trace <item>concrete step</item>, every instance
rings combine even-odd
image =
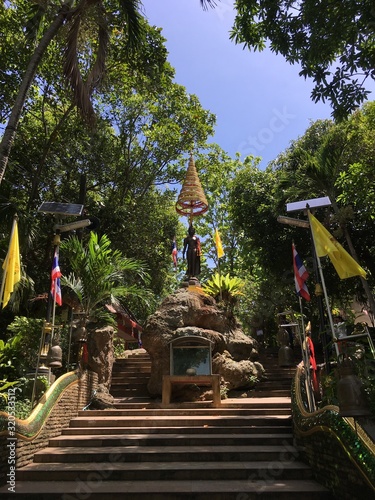
[[[50,439],[49,446],[54,447],[70,447],[74,446],[85,447],[117,447],[120,442],[122,446],[164,446],[167,444],[170,446],[213,446],[217,444],[228,446],[263,445],[277,445],[282,440],[283,444],[287,443],[292,444],[293,440],[293,433],[258,434],[245,434],[241,433],[235,434],[225,434],[221,433],[213,434],[185,434],[177,432],[172,433],[170,432],[163,434],[153,434],[149,435],[144,433],[140,434],[125,435],[120,433],[114,433],[110,435],[95,436],[91,435],[64,435]]]
[[[124,381],[112,382],[111,391],[114,389],[121,390],[123,390],[129,388],[134,389],[147,387],[147,382],[138,379],[134,379],[131,381]]]
[[[111,389],[111,395],[116,398],[121,398],[119,397],[126,398],[139,396],[137,397],[149,397],[149,392],[148,394],[147,388],[142,389],[138,388],[135,389],[129,388],[121,390],[114,389]]]
[[[93,437],[98,436],[113,435],[113,433],[120,434],[124,436],[140,435],[141,434],[146,436],[170,434],[172,429],[174,433],[180,433],[184,435],[192,434],[197,435],[203,434],[208,435],[220,433],[231,434],[235,435],[240,433],[253,434],[257,434],[261,432],[264,434],[289,434],[291,430],[290,421],[287,425],[275,425],[263,426],[260,428],[253,426],[232,426],[204,426],[200,427],[194,426],[176,426],[172,428],[168,426],[162,427],[107,427],[73,427],[62,429],[62,436],[81,436],[88,435]]]
[[[103,447],[99,446],[51,447],[36,452],[33,463],[72,463],[95,462],[139,462],[161,462],[165,461],[172,462],[190,461],[205,462],[222,462],[224,456],[226,461],[264,461],[277,462],[282,457],[287,455],[289,459],[296,459],[298,451],[286,442],[285,445],[246,445],[235,447],[222,445],[160,446],[124,446],[120,444],[113,447]]]
[[[213,480],[225,474],[226,479],[246,480],[250,477],[260,479],[269,476],[273,464],[269,462],[260,463],[256,461],[242,462],[222,462],[218,463],[212,462],[185,462],[172,463],[164,461],[157,463],[153,462],[129,463],[118,462],[114,464],[109,464],[105,462],[97,463],[77,463],[74,468],[69,464],[59,464],[55,463],[49,464],[40,463],[25,467],[17,474],[17,481],[43,481],[48,473],[49,481],[71,481],[78,480],[87,481],[95,473],[102,471],[107,473],[112,481],[130,480],[134,481],[175,480]],[[312,479],[311,470],[307,465],[297,461],[290,462],[286,460],[279,463],[279,470],[276,475],[278,480],[293,479]]]
[[[120,398],[149,397],[149,393],[147,387],[151,372],[151,363],[148,353],[131,356],[125,359],[117,359],[113,366],[110,394],[116,398]]]
[[[150,374],[151,372],[151,367],[143,365],[135,366],[118,366],[114,364],[113,366],[112,373],[115,374],[127,374],[132,374],[136,375],[138,373],[145,373]]]
[[[266,398],[279,396],[277,397],[285,397],[290,396],[290,389],[279,389],[263,390],[260,386],[259,388],[255,388],[254,391],[256,395],[256,397],[259,397]]]
[[[119,395],[114,397],[114,408],[137,408],[141,409],[153,403],[150,403],[150,395],[144,396],[133,395],[129,396],[123,396]]]
[[[106,479],[106,471],[101,470],[94,473],[94,477],[88,482],[80,481],[51,481],[35,482],[21,481],[17,482],[17,493],[6,494],[2,495],[3,500],[11,500],[15,498],[42,500],[60,499],[65,500],[90,499],[101,500],[158,500],[178,500],[182,499],[197,500],[256,500],[269,499],[290,500],[290,498],[308,500],[329,500],[333,498],[329,491],[312,480],[286,480],[280,482],[274,478],[264,480],[251,477],[245,481],[231,480],[205,480],[139,481],[114,481]]]
[[[285,424],[291,421],[291,417],[286,415],[274,416],[229,416],[203,416],[159,416],[148,416],[120,416],[94,417],[90,418],[84,417],[76,417],[70,421],[70,427],[121,427],[164,427],[168,426],[172,427],[179,426],[232,426],[269,426],[271,422],[273,423],[277,420],[278,424]]]
[[[146,391],[151,368],[150,359],[143,355],[115,361],[111,392],[115,397],[116,408],[107,410],[81,411],[60,436],[51,439],[49,446],[35,454],[33,463],[17,471],[16,493],[9,495],[4,486],[0,488],[1,498],[47,500],[54,499],[71,500],[79,498],[94,500],[180,500],[245,500],[280,499],[327,500],[332,498],[331,493],[312,479],[312,470],[298,459],[298,451],[293,445],[291,422],[290,387],[295,368],[278,368],[274,358],[266,373],[266,377],[246,399],[237,396],[222,400],[221,408],[212,408],[211,401],[173,403],[167,408],[162,408],[160,400],[142,396],[142,391]]]
[[[126,374],[126,376],[125,377],[123,373],[116,374],[112,374],[112,384],[117,383],[124,383],[142,381],[148,382],[150,375],[147,373],[141,373],[137,372],[137,373],[130,374]]]
[[[254,401],[246,407],[237,408],[227,407],[214,408],[212,407],[204,407],[182,408],[177,404],[173,407],[163,408],[159,407],[155,408],[144,407],[140,413],[139,409],[117,409],[95,410],[82,410],[78,412],[78,417],[90,419],[93,417],[126,417],[131,416],[152,417],[154,416],[170,418],[174,416],[191,417],[197,417],[201,416],[210,417],[224,417],[231,416],[235,417],[261,415],[265,413],[268,415],[278,415],[291,414],[290,404],[283,402],[274,405],[270,405],[265,402]]]
[[[149,397],[149,393],[146,385],[139,385],[135,387],[131,387],[119,388],[115,386],[111,388],[111,395],[116,398],[123,397],[140,396]]]

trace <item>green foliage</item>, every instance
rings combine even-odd
[[[27,419],[30,415],[32,410],[31,405],[31,401],[28,399],[21,399],[18,395],[12,407],[12,413],[16,418],[23,419]],[[0,393],[0,406],[0,411],[7,412],[8,405],[6,400],[1,397],[4,395]]]
[[[0,411],[8,412],[8,404],[9,390],[11,387],[15,387],[14,395],[12,403],[12,412],[14,416],[20,419],[26,419],[30,414],[32,410],[31,403],[32,395],[34,387],[34,378],[28,378],[22,377],[17,380],[12,382],[0,381]],[[47,378],[43,376],[38,376],[36,385],[35,386],[35,401],[38,401],[46,392],[49,386]]]
[[[328,375],[321,375],[322,396],[322,400],[321,404],[322,406],[331,405],[338,405],[338,401],[336,393],[337,382],[338,380],[337,375],[335,371],[334,371]]]
[[[219,273],[215,273],[212,278],[207,281],[202,287],[202,290],[209,295],[213,296],[218,302],[223,302],[227,306],[232,308],[237,302],[238,297],[243,295],[242,291],[244,287],[245,283],[241,278],[235,277],[230,277],[229,273],[224,276]]]
[[[9,381],[4,380],[0,380],[0,407],[1,409],[2,405],[7,403],[8,401],[8,389],[18,384],[18,381],[9,382]],[[1,344],[0,347],[1,349]]]
[[[227,385],[223,384],[221,384],[220,387],[220,394],[221,400],[227,399],[228,397],[228,393],[229,391]]]
[[[374,53],[375,47],[374,29],[375,13],[373,2],[369,1],[358,2],[354,0],[346,0],[344,10],[339,3],[328,0],[321,0],[318,8],[315,0],[292,1],[286,0],[275,2],[267,0],[237,0],[236,5],[237,12],[231,37],[234,41],[254,50],[263,50],[268,45],[273,52],[282,54],[289,63],[294,64],[298,63],[301,67],[300,76],[312,78],[315,84],[311,97],[315,102],[329,100],[332,104],[334,118],[346,117],[364,101],[369,93],[364,84],[367,78],[373,79],[375,63]]]
[[[258,377],[254,375],[251,374],[248,379],[248,383],[250,388],[255,386],[259,381]]]
[[[123,340],[118,338],[119,337],[115,337],[114,342],[114,354],[115,358],[120,358],[124,357],[125,349],[125,345]]]
[[[7,342],[0,340],[0,379],[12,381],[16,380],[23,376],[29,370],[35,369],[42,330],[43,320],[39,319],[34,319],[23,317],[16,317],[12,323],[8,327],[8,331],[11,336]]]
[[[102,321],[109,324],[114,324],[114,317],[105,309],[105,305],[121,298],[136,297],[147,301],[149,294],[145,286],[150,278],[145,270],[144,264],[134,259],[124,257],[119,250],[112,250],[110,241],[105,234],[100,239],[96,233],[91,232],[86,246],[76,235],[71,237],[61,243],[61,249],[66,255],[72,271],[69,275],[63,277],[61,281],[63,286],[73,293],[72,301],[77,303],[78,307],[84,314],[86,322],[93,322]]]
[[[125,256],[146,262],[152,279],[150,283],[156,302],[175,287],[170,251],[170,242],[179,232],[179,221],[174,208],[177,182],[181,181],[186,171],[186,157],[192,146],[202,147],[213,130],[215,119],[213,114],[202,108],[197,97],[188,94],[182,86],[174,82],[174,71],[167,61],[167,50],[160,29],[145,27],[147,41],[130,57],[118,19],[111,19],[117,26],[111,33],[111,43],[108,53],[106,79],[95,91],[94,105],[97,118],[96,130],[88,130],[76,113],[61,73],[61,54],[63,50],[65,29],[49,47],[37,72],[36,83],[32,90],[19,127],[20,134],[16,137],[6,180],[0,186],[0,234],[7,235],[15,212],[19,215],[20,246],[25,271],[34,285],[25,290],[19,315],[45,316],[45,295],[50,288],[51,246],[52,229],[55,222],[53,216],[36,211],[43,201],[65,200],[74,204],[79,199],[84,204],[87,215],[99,219],[99,233],[105,232],[111,241],[113,249],[119,249]],[[22,51],[8,44],[6,48],[10,55],[0,61],[0,74],[8,75],[8,62],[15,74],[12,92],[17,91],[17,84],[22,75],[20,65],[12,65]],[[152,302],[131,304],[139,320],[144,320],[155,306]],[[89,44],[94,42],[96,33],[88,28],[85,33]],[[4,324],[12,319],[10,309],[0,320]],[[5,257],[6,247],[1,240],[0,245],[0,258]],[[61,269],[65,273],[65,255],[60,256]],[[11,30],[10,39],[18,40]],[[88,229],[79,233],[86,238]],[[21,32],[22,19],[17,20]],[[9,98],[10,105],[13,101],[13,93]],[[0,81],[0,95],[4,89]]]

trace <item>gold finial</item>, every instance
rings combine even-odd
[[[186,177],[184,182],[176,204],[176,210],[178,214],[185,216],[189,216],[190,224],[192,223],[192,219],[194,216],[203,215],[208,209],[208,203],[200,182],[196,169],[192,153],[191,152],[188,167]]]

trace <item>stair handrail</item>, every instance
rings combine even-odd
[[[340,408],[335,405],[327,405],[312,412],[308,411],[303,400],[302,385],[301,379],[304,374],[304,370],[301,363],[297,368],[292,384],[291,396],[292,412],[295,433],[305,437],[317,432],[329,433],[334,436],[344,451],[369,487],[375,491],[375,442],[365,431],[358,420],[351,417],[341,417],[339,414]]]
[[[64,392],[72,386],[78,383],[80,374],[78,369],[64,374],[56,380],[41,398],[27,419],[23,419],[15,418],[15,433],[16,437],[25,440],[34,440],[40,433],[49,415],[62,396]],[[8,431],[8,427],[9,413],[1,411],[0,414],[0,435],[7,435]]]

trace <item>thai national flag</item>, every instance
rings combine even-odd
[[[305,282],[309,276],[309,275],[302,261],[295,248],[295,244],[292,244],[293,256],[293,264],[295,281],[296,291],[298,295],[304,298],[305,300],[310,301],[310,295]]]
[[[172,257],[175,268],[177,268],[177,249],[176,240],[174,239],[172,243]]]
[[[58,305],[62,306],[62,297],[60,283],[60,278],[62,275],[60,270],[58,256],[59,258],[58,249],[56,249],[54,255],[51,276],[52,281],[51,288],[51,292],[52,296]]]

